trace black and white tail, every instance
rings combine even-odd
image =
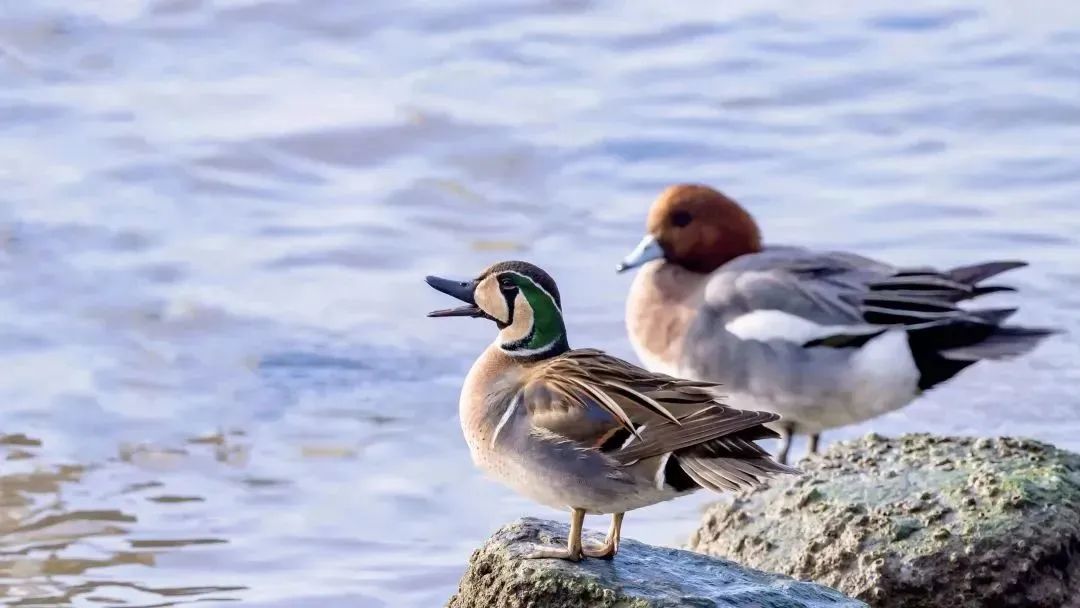
[[[1057,332],[1050,329],[1003,325],[1016,308],[963,310],[958,304],[991,293],[1014,291],[1011,287],[996,285],[981,285],[982,281],[1007,271],[1025,266],[1021,261],[995,261],[939,272],[921,269],[899,272],[885,280],[872,284],[862,306],[864,317],[870,323],[889,325],[901,324],[907,326],[909,345],[920,374],[919,387],[924,390],[949,379],[973,363],[985,359],[994,360],[1012,358],[1029,352],[1045,338]]]

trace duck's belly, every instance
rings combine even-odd
[[[683,494],[663,485],[657,486],[652,480],[632,476],[628,470],[613,463],[609,458],[596,453],[583,451],[566,442],[530,438],[527,447],[512,437],[500,436],[497,446],[485,445],[486,437],[466,436],[473,460],[477,467],[518,493],[540,504],[557,509],[579,508],[595,514],[609,514],[629,511],[672,499]]]

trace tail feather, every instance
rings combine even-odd
[[[925,268],[902,270],[883,280],[870,284],[860,304],[863,319],[872,325],[903,326],[907,333],[910,351],[920,375],[917,386],[924,390],[951,378],[980,359],[1004,359],[1027,353],[1045,338],[1057,332],[1047,329],[1001,326],[1016,312],[1015,308],[968,309],[960,306],[962,302],[993,293],[1016,291],[1011,287],[999,285],[980,285],[982,281],[1027,265],[1023,261],[1000,260],[959,267],[943,272]],[[847,335],[828,336],[806,343],[805,347],[824,346],[839,348],[861,347],[877,336],[873,334],[856,335],[850,331]]]
[[[952,280],[969,285],[974,285],[986,279],[1008,271],[1027,266],[1027,263],[1022,261],[994,261],[959,267],[950,270],[945,273]]]
[[[967,319],[956,322],[931,325],[908,331],[908,343],[917,368],[920,373],[919,388],[924,390],[951,378],[967,367],[982,359],[1003,359],[1021,355],[1031,350],[1043,339],[1057,332],[1049,329],[1000,326],[987,319]],[[992,309],[981,311],[973,311],[973,316],[1007,316],[1010,312]]]
[[[749,489],[762,484],[768,479],[780,474],[802,474],[799,470],[776,462],[767,456],[759,458],[742,459],[738,458],[709,458],[686,454],[680,454],[675,457],[687,475],[704,488],[716,491]]]
[[[1014,307],[1012,308],[984,309],[969,310],[969,314],[979,318],[990,324],[999,325],[1013,315],[1018,309]]]
[[[760,446],[753,442],[757,439],[779,436],[766,426],[759,426],[678,451],[669,460],[669,466],[674,462],[687,477],[701,487],[715,491],[748,489],[760,485],[770,478],[780,474],[802,474],[799,470],[777,462]]]
[[[1003,326],[997,328],[986,338],[976,343],[953,348],[944,349],[940,351],[940,356],[953,361],[972,362],[984,359],[996,360],[1017,357],[1031,351],[1044,339],[1058,332],[1050,329],[1036,328],[1029,328],[1017,326]]]
[[[974,287],[970,294],[964,299],[970,299],[993,293],[1010,292],[1016,292],[1015,288],[1009,286],[997,285],[980,285],[975,287]]]
[[[737,491],[741,489],[738,485],[727,479],[714,473],[709,469],[700,465],[697,460],[687,459],[686,460],[680,459],[679,463],[682,470],[698,485],[703,488],[714,492],[721,493],[728,490]]]

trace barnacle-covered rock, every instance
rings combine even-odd
[[[530,552],[535,544],[565,544],[567,526],[536,519],[524,519],[504,527],[473,555],[458,592],[449,602],[449,608],[667,608],[684,607],[705,608],[853,608],[865,605],[819,585],[796,581],[784,576],[751,570],[729,561],[676,549],[656,547],[624,539],[614,560],[586,559],[577,563],[554,559],[523,559],[521,555]]]
[[[889,440],[875,435],[834,445],[824,454],[799,463],[806,476],[784,479],[708,510],[690,545],[693,550],[736,560],[747,565],[829,585],[880,608],[1019,606],[1034,608],[1072,606],[1080,596],[1080,560],[1073,559],[1080,545],[1080,456],[1031,440],[1006,438],[986,439],[937,437],[918,433]]]

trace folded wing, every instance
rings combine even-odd
[[[527,404],[531,424],[540,431],[565,438],[586,450],[594,450],[609,457],[613,463],[679,492],[702,487],[717,490],[751,487],[778,473],[797,473],[795,469],[777,463],[753,441],[777,436],[763,425],[778,420],[777,414],[734,409],[718,401],[715,384],[654,374],[596,350],[579,349],[535,366],[521,387],[523,403]]]

